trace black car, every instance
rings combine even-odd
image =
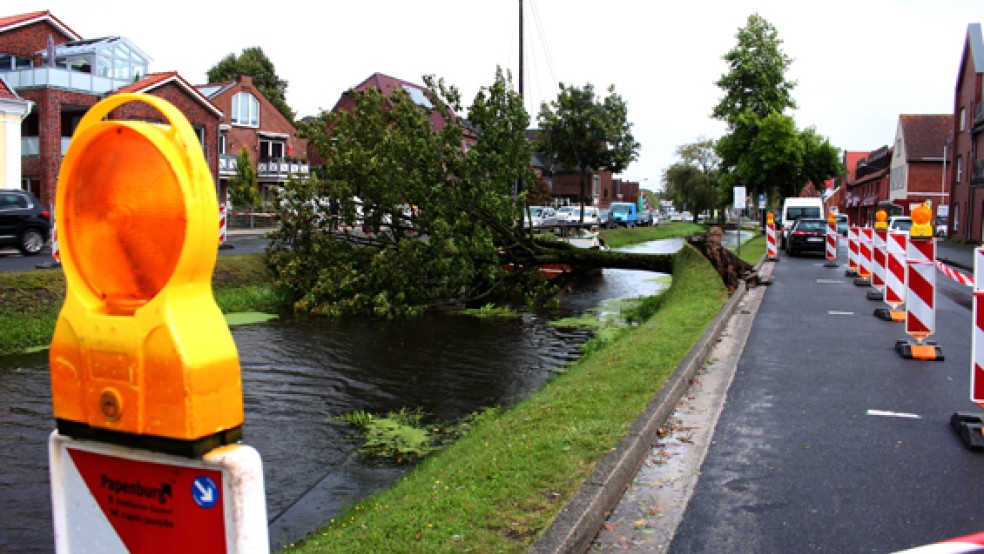
[[[827,223],[824,219],[816,218],[807,218],[801,217],[795,221],[788,234],[786,245],[787,252],[791,257],[804,252],[825,252]]]
[[[30,191],[11,189],[0,189],[0,247],[17,247],[23,255],[37,255],[42,251],[49,237],[51,213],[43,208]]]

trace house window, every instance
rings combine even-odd
[[[259,111],[259,102],[252,94],[245,92],[241,92],[232,97],[231,122],[238,125],[258,127]]]
[[[958,232],[959,228],[959,223],[960,219],[959,217],[960,209],[959,211],[960,204],[953,204],[953,231],[954,233]]]
[[[955,179],[957,183],[962,183],[962,169],[963,171],[962,162],[962,156],[958,155],[956,159],[955,168],[956,173],[956,177]]]
[[[600,193],[600,175],[594,175],[593,180],[592,194],[596,199]]]
[[[961,106],[959,114],[959,130],[964,131],[966,127],[966,108]]]
[[[218,154],[227,154],[227,137],[224,135],[220,135],[218,138]]]
[[[207,153],[205,146],[206,131],[204,126],[200,125],[194,125],[193,128],[197,136],[203,151],[203,152]]]
[[[281,141],[260,139],[259,159],[283,159],[285,156],[285,143]]]

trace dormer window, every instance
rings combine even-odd
[[[259,101],[251,94],[247,92],[240,92],[232,97],[231,119],[231,123],[242,126],[259,127]]]

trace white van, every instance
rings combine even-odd
[[[823,200],[818,197],[787,197],[784,201],[781,216],[782,227],[781,232],[781,244],[784,249],[785,246],[786,236],[789,230],[798,218],[802,217],[826,219],[824,215],[824,209]]]

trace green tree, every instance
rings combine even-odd
[[[230,53],[207,71],[206,78],[211,83],[233,81],[240,75],[249,75],[258,89],[267,100],[271,102],[283,116],[293,123],[295,114],[286,101],[286,93],[288,85],[288,81],[282,79],[277,75],[274,64],[267,57],[260,47],[250,47],[244,49],[239,57]]]
[[[539,130],[537,145],[538,150],[548,155],[566,171],[580,173],[579,203],[583,206],[586,195],[588,171],[607,170],[617,174],[625,170],[638,156],[640,146],[631,133],[632,124],[628,120],[627,106],[621,96],[616,93],[613,85],[609,87],[607,97],[599,101],[590,83],[581,88],[561,84],[557,99],[548,104],[543,102],[538,118]]]
[[[750,194],[764,193],[773,198],[795,196],[809,180],[817,184],[832,176],[843,174],[843,168],[839,161],[839,151],[811,128],[802,132],[797,129],[794,119],[784,112],[797,107],[790,93],[797,83],[787,79],[785,75],[793,60],[782,51],[782,43],[775,28],[758,14],[752,14],[737,35],[737,45],[724,56],[729,69],[716,83],[725,93],[713,110],[712,116],[727,123],[728,131],[717,142],[717,152],[721,159],[721,193],[728,197],[733,186],[744,185]]]
[[[697,142],[678,147],[676,153],[681,161],[675,163],[665,170],[663,176],[664,196],[679,206],[685,206],[693,215],[695,221],[700,212],[719,207],[719,198],[717,178],[718,174],[719,159],[715,151],[715,141],[700,137]]]
[[[261,202],[257,175],[247,149],[243,147],[237,156],[236,176],[230,181],[229,195],[234,207],[251,209],[257,207]]]

